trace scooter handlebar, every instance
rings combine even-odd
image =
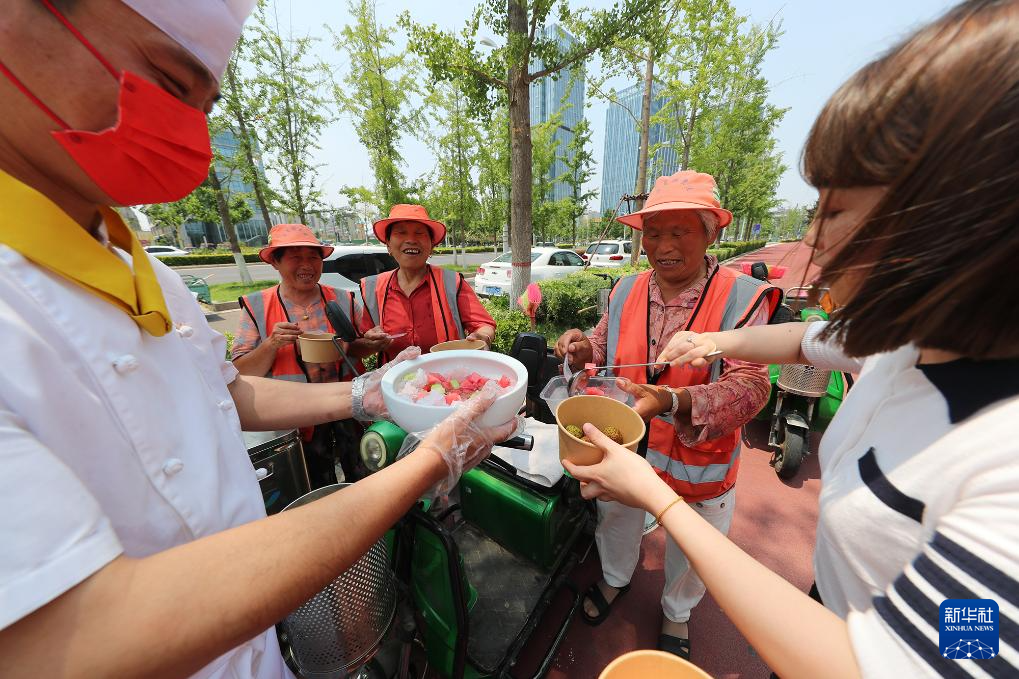
[[[530,451],[533,450],[534,440],[533,436],[525,434],[523,434],[499,443],[494,444],[497,446],[514,449]]]

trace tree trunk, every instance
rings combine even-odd
[[[209,178],[215,192],[218,210],[230,243],[232,253],[239,270],[241,282],[247,285],[252,284],[252,280],[241,252],[235,228],[229,211],[229,207],[213,162],[210,167]]]
[[[266,226],[267,235],[272,226],[271,218],[267,207],[260,174],[254,160],[251,145],[251,137],[248,131],[247,122],[238,100],[239,96],[235,78],[235,66],[232,60],[228,66],[227,73],[228,85],[237,104],[235,115],[241,137],[240,141],[253,179],[253,185],[257,203]]]
[[[576,250],[577,244],[577,230],[578,226],[577,223],[580,216],[577,206],[579,200],[578,191],[578,187],[576,183],[574,183],[574,210],[578,210],[573,215],[571,248]]]
[[[687,122],[687,132],[685,137],[686,141],[684,148],[680,170],[685,171],[689,168],[689,161],[692,143],[692,137],[697,118],[697,103],[695,100],[691,105],[690,115]]]
[[[531,271],[532,219],[532,150],[529,84],[527,78],[528,63],[511,63],[508,76],[509,115],[511,130],[511,261],[512,269],[510,303],[513,307],[529,283]],[[508,45],[514,45],[527,40],[528,31],[527,8],[524,0],[508,0]]]
[[[650,111],[651,107],[654,69],[653,48],[649,44],[647,53],[641,113],[639,150],[638,155],[637,174],[634,194],[638,195],[643,194],[647,189],[647,172],[649,144]],[[631,265],[636,265],[640,259],[642,231],[636,229],[632,229],[632,240]],[[636,211],[642,209],[644,205],[644,199],[638,199],[636,203]]]

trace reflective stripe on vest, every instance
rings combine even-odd
[[[740,444],[739,429],[689,448],[680,441],[671,418],[658,417],[650,422],[647,458],[667,483],[688,501],[708,499],[724,492],[734,484],[738,468]],[[742,326],[762,303],[768,303],[773,312],[781,292],[767,284],[728,269],[714,269],[687,326],[695,332],[726,330]],[[649,345],[646,330],[650,301],[649,287],[651,271],[621,279],[613,289],[609,300],[606,361],[611,364],[641,363],[647,360]],[[700,369],[666,370],[659,383],[679,387],[710,383],[719,380],[722,362],[714,362],[710,370]],[[625,369],[620,372],[637,382],[648,382],[645,369]]]
[[[738,443],[728,463],[719,463],[704,465],[698,465],[686,464],[659,451],[649,448],[646,455],[647,461],[654,467],[677,481],[689,484],[723,483],[730,469],[739,457],[741,447]]]
[[[461,275],[449,270],[429,266],[426,276],[432,277],[436,271],[440,272],[441,280],[441,289],[436,291],[432,285],[432,308],[437,340],[438,342],[465,337],[458,304],[458,297]],[[387,328],[380,316],[380,310],[384,304],[385,293],[397,271],[395,270],[361,279],[361,287],[363,303],[369,314],[373,323],[387,331],[397,332],[407,329],[402,327]],[[456,333],[455,337],[451,337],[446,326],[451,321]]]

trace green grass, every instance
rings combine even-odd
[[[218,302],[235,301],[238,297],[275,285],[279,281],[271,280],[258,280],[249,285],[237,282],[233,283],[223,283],[210,285],[210,294],[214,303]]]
[[[442,268],[464,274],[475,274],[479,265],[466,265],[468,266],[460,265],[445,264],[440,266]]]

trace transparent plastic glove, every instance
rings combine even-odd
[[[420,347],[412,346],[400,352],[394,359],[375,370],[366,373],[354,379],[351,386],[352,409],[353,418],[363,422],[371,422],[390,418],[382,395],[381,386],[382,379],[388,370],[398,363],[416,358],[421,354]]]
[[[457,483],[461,475],[478,464],[490,454],[494,444],[509,439],[523,428],[523,417],[515,417],[505,424],[494,427],[482,427],[476,421],[492,404],[500,392],[496,384],[489,382],[476,395],[463,405],[456,408],[453,414],[448,417],[429,431],[408,434],[397,457],[402,457],[419,448],[428,448],[438,453],[447,466],[447,476],[427,494],[432,497],[446,495]]]

